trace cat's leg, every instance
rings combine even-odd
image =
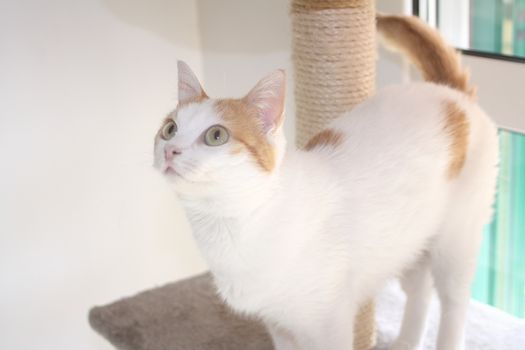
[[[354,328],[354,319],[356,312],[356,308],[348,303],[339,303],[332,306],[328,311],[316,318],[316,320],[303,329],[302,335],[297,337],[298,341],[299,349],[304,350],[353,350]]]
[[[286,330],[282,327],[276,326],[272,324],[267,323],[266,325],[269,332],[271,336],[274,347],[275,350],[301,350],[298,346],[294,336],[290,331]]]
[[[426,317],[432,291],[432,280],[430,272],[430,265],[428,256],[423,256],[411,269],[406,271],[400,281],[407,298],[403,319],[400,332],[396,340],[389,349],[393,350],[410,350],[417,349],[424,333]]]
[[[475,270],[477,254],[481,237],[482,223],[474,225],[457,225],[465,230],[452,230],[438,239],[432,247],[431,265],[436,289],[440,300],[441,308],[441,315],[436,350],[458,350],[464,348],[464,332],[466,320],[466,315],[469,304],[471,289],[471,284]],[[468,217],[463,217],[462,221],[469,222]]]

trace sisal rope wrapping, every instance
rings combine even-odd
[[[373,1],[353,0],[346,1],[292,0],[293,56],[295,68],[295,95],[297,115],[297,145],[302,148],[312,136],[326,127],[328,123],[363,100],[374,91],[375,75],[375,11]]]
[[[375,38],[375,8],[373,0],[292,0],[293,57],[295,73],[295,94],[297,118],[296,126],[297,136],[296,142],[299,147],[303,147],[311,137],[325,128],[333,119],[350,110],[358,103],[374,92],[376,51]],[[354,334],[354,348],[358,350],[370,349],[374,345],[375,335],[374,304],[370,302],[362,307],[356,319]]]

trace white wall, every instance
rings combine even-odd
[[[89,328],[86,315],[90,307],[205,269],[195,248],[185,219],[172,194],[167,191],[164,181],[152,170],[152,140],[162,118],[176,103],[176,59],[185,59],[202,75],[202,58],[197,23],[197,9],[194,1],[151,0],[145,1],[107,0],[1,0],[0,6],[0,349],[111,349],[109,345]]]
[[[109,345],[90,329],[87,322],[87,312],[90,307],[204,270],[205,266],[193,242],[188,224],[174,196],[150,166],[153,136],[162,118],[176,103],[176,59],[184,59],[193,67],[211,96],[239,96],[244,94],[266,73],[277,68],[287,68],[289,78],[286,131],[293,144],[293,118],[294,112],[288,1],[279,0],[132,0],[0,0],[0,333],[0,349],[111,349]],[[399,57],[384,54],[378,69],[379,85],[400,81],[402,77]],[[392,5],[380,0],[379,10]]]

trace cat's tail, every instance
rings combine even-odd
[[[406,55],[421,72],[425,80],[439,84],[445,85],[461,91],[473,97],[475,94],[475,89],[468,84],[469,73],[460,65],[460,57],[454,48],[448,45],[437,31],[416,17],[410,16],[394,16],[377,14],[377,29],[379,34],[385,39],[387,46]]]

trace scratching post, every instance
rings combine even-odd
[[[326,127],[328,123],[360,102],[375,91],[375,8],[373,0],[292,0],[293,58],[295,70],[295,86],[297,145],[302,148],[311,137]],[[354,332],[354,346],[356,350],[369,349],[374,345],[374,305],[370,302],[362,307],[357,317]]]
[[[375,74],[375,17],[374,2],[369,0],[292,0],[293,58],[295,69],[295,93],[297,120],[296,126],[298,146],[303,147],[310,138],[325,127],[328,123],[360,102],[374,92]]]

